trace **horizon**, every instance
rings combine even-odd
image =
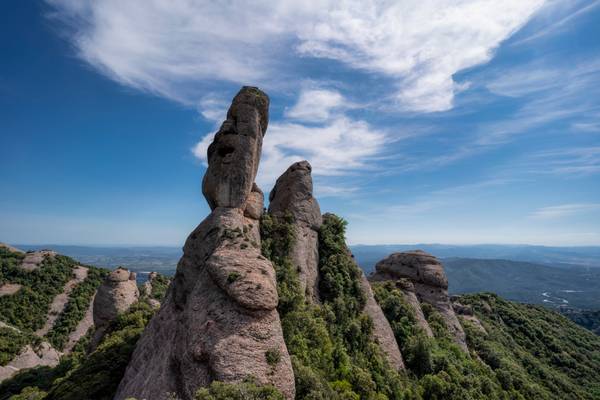
[[[264,2],[251,9],[234,2],[223,5],[198,1],[184,3],[167,11],[156,4],[135,0],[120,8],[120,2],[48,0],[37,3],[1,4],[3,62],[0,66],[0,137],[5,145],[0,150],[0,242],[93,247],[181,247],[188,235],[210,211],[199,189],[206,167],[206,149],[226,113],[229,102],[242,85],[260,86],[271,98],[270,118],[257,180],[267,198],[276,178],[293,162],[306,158],[313,166],[315,193],[323,212],[334,212],[348,221],[347,240],[352,245],[402,245],[600,247],[600,41],[600,1],[546,1],[480,2],[478,7],[442,1],[434,4],[356,4],[356,8],[341,10],[332,2],[316,8],[283,1],[276,11]]]

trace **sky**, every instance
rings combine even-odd
[[[230,101],[242,85],[258,86],[271,96],[270,122],[264,141],[257,183],[267,193],[290,164],[304,158],[312,164],[315,192],[323,212],[334,212],[348,220],[347,239],[352,244],[391,244],[396,243],[600,245],[600,1],[489,0],[291,1],[116,0],[49,0],[45,1],[4,1],[0,6],[0,241],[16,244],[179,245],[210,211],[201,193],[201,180],[206,168],[206,149],[225,116]]]

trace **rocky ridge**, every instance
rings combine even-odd
[[[394,253],[376,264],[375,271],[370,277],[370,281],[403,280],[397,285],[402,291],[405,298],[413,309],[419,323],[428,336],[433,335],[424,317],[420,304],[425,303],[435,308],[441,315],[447,328],[456,344],[465,351],[468,351],[465,333],[453,308],[448,293],[448,283],[443,266],[439,260],[433,256],[420,250]]]

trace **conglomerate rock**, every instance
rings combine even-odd
[[[131,397],[150,400],[162,400],[174,395],[183,400],[192,400],[198,388],[207,386],[214,380],[233,383],[252,377],[260,384],[272,384],[282,392],[288,400],[295,397],[294,377],[277,310],[278,296],[273,265],[260,254],[259,218],[262,213],[262,193],[254,183],[259,161],[261,147],[268,120],[268,97],[256,88],[244,87],[235,97],[224,122],[208,150],[208,168],[203,181],[203,192],[212,210],[211,214],[190,234],[184,246],[174,279],[168,290],[165,300],[139,340],[115,398],[119,400]]]
[[[121,314],[128,310],[139,298],[139,292],[135,278],[135,274],[123,268],[117,268],[108,275],[104,281],[99,287],[94,298],[93,305],[93,319],[96,330],[91,341],[91,349],[95,348],[99,343],[108,325],[113,321]]]
[[[410,280],[414,286],[414,291],[420,303],[427,303],[434,307],[441,315],[444,320],[448,330],[455,341],[463,350],[467,351],[466,338],[464,331],[452,307],[448,293],[448,283],[443,266],[436,257],[419,250],[394,253],[377,263],[375,267],[375,272],[370,279],[375,281],[405,279]]]
[[[318,263],[318,231],[322,223],[322,218],[319,204],[313,196],[313,185],[311,173],[312,169],[310,164],[306,160],[292,164],[277,180],[269,195],[269,212],[276,216],[282,217],[289,213],[294,219],[294,231],[295,239],[291,250],[290,259],[297,268],[302,291],[306,294],[306,298],[315,302],[319,302],[318,284],[319,280]]]

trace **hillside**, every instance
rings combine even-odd
[[[3,264],[3,318],[9,325],[0,355],[11,363],[28,351],[54,350],[54,363],[23,369],[0,385],[0,400],[227,400],[329,400],[600,399],[600,338],[547,308],[510,302],[490,293],[449,296],[449,280],[441,260],[421,250],[392,253],[376,264],[373,273],[366,276],[346,243],[346,221],[333,213],[323,213],[313,193],[312,166],[306,161],[295,162],[282,173],[269,193],[269,207],[255,181],[268,122],[270,98],[257,87],[243,87],[233,100],[227,116],[207,150],[208,166],[201,187],[211,211],[188,236],[172,281],[153,273],[146,284],[138,286],[136,273],[123,268],[97,274],[104,277],[98,286],[83,286],[94,270],[50,251],[24,254],[6,248]],[[77,317],[62,317],[69,309],[80,310],[92,308],[93,325],[67,352],[58,353],[72,324],[53,335],[61,321],[77,321]],[[75,302],[64,300],[79,291],[85,294],[82,307],[68,307]],[[60,304],[64,306],[57,319],[53,317]]]

